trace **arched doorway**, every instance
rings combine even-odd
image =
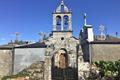
[[[59,64],[58,67],[62,69],[64,69],[68,67],[68,58],[67,51],[64,50],[60,50],[58,53],[58,60]]]
[[[69,64],[69,56],[67,52],[67,50],[63,49],[61,49],[53,56],[52,61],[52,80],[77,80],[77,69],[72,68],[68,66]]]
[[[67,62],[66,55],[62,53],[61,53],[59,57],[59,68],[63,69],[67,68]]]

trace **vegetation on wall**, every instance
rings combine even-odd
[[[25,80],[43,80],[43,72],[44,72],[44,62],[36,62],[32,64],[31,66],[28,67],[29,67],[18,73],[18,74],[15,75],[11,75],[11,76],[5,76],[1,80],[11,80],[11,79],[15,79],[16,80],[17,78],[24,78]],[[26,78],[29,78],[29,79],[26,79]],[[18,79],[21,80],[21,79]],[[23,79],[22,79],[23,80]]]
[[[94,64],[97,68],[95,72],[95,70],[91,70],[91,74],[89,75],[91,75],[90,78],[96,80],[96,79],[100,79],[101,80],[101,79],[108,80],[120,80],[120,60],[116,61],[99,61],[92,64],[93,66]],[[100,73],[97,73],[97,69],[98,71]]]
[[[23,77],[30,76],[30,72],[29,72],[25,70],[23,70],[23,71],[15,75],[8,76],[4,76],[1,80],[14,79],[12,78]]]

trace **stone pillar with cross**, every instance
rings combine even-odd
[[[16,32],[15,35],[16,35],[16,39],[15,42],[18,43],[19,41],[19,32]]]

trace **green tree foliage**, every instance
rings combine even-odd
[[[101,61],[95,62],[95,64],[99,70],[100,72],[100,74],[98,74],[102,77],[105,77],[106,79],[107,80],[107,78],[109,78],[113,80],[120,80],[120,60],[116,61]]]

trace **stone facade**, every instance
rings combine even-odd
[[[78,39],[74,37],[73,38],[72,23],[72,13],[64,3],[64,1],[62,0],[60,4],[55,11],[54,13],[53,11],[53,30],[51,34],[45,42],[47,46],[45,57],[45,76],[44,74],[45,78],[43,79],[48,80],[55,80],[59,79],[64,80],[64,79],[69,80],[71,78],[73,78],[73,80],[77,80],[78,78],[78,59],[80,63],[82,59],[83,62],[83,60],[81,48],[82,47],[78,45],[80,44],[79,39]],[[80,51],[80,55],[79,53]]]
[[[52,66],[62,68],[69,67],[78,69],[77,68],[77,55],[78,53],[77,48],[79,44],[79,40],[78,40],[73,37],[72,36],[72,32],[56,32],[54,33],[53,31],[53,34],[50,38],[49,36],[48,42],[45,43],[49,46],[48,47],[46,51],[46,56],[45,65],[46,63],[45,68],[45,73],[46,71],[45,76],[46,74],[45,80],[52,80],[51,75],[52,74],[51,70],[52,72],[51,68]],[[67,58],[62,56],[61,54],[67,55]],[[61,60],[62,57],[62,60],[64,60],[64,62],[62,61],[61,63],[60,59]],[[67,62],[65,60],[66,58]]]
[[[0,50],[0,74],[1,78],[2,76],[11,75],[12,71],[12,50],[6,49],[2,49],[4,50]]]
[[[91,55],[91,60],[92,62],[104,60],[105,61],[113,61],[120,60],[120,44],[90,44],[91,53],[90,51]]]

